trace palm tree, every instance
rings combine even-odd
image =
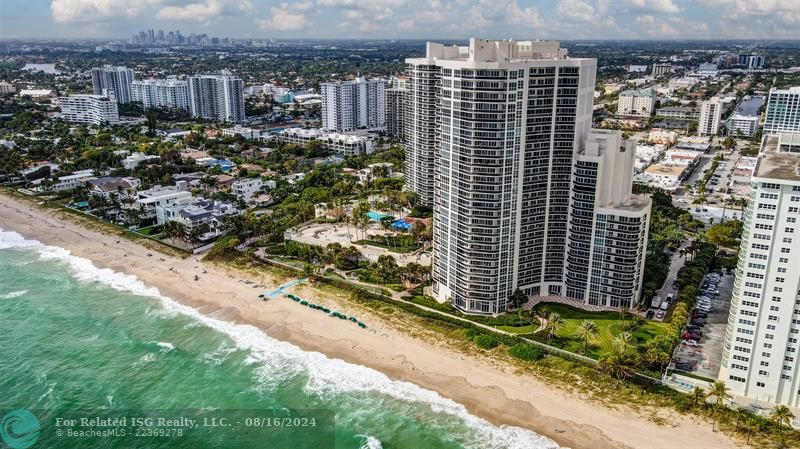
[[[622,352],[626,352],[631,346],[633,342],[633,336],[630,332],[624,331],[617,336],[616,341],[618,346]]]
[[[747,410],[742,408],[737,408],[734,412],[736,419],[735,427],[737,431],[740,430],[740,424],[744,422],[748,417],[750,414]]]
[[[774,407],[770,415],[770,420],[776,424],[779,432],[781,443],[781,447],[783,447],[785,442],[784,443],[785,436],[783,430],[783,424],[785,423],[787,427],[791,427],[791,422],[795,416],[787,406],[783,405]]]
[[[744,422],[744,428],[747,432],[746,445],[749,445],[749,441],[751,436],[754,431],[760,429],[760,424],[758,420],[753,416],[749,416],[751,417],[746,418]]]
[[[548,333],[547,338],[549,340],[553,338],[559,330],[560,331],[565,326],[565,322],[561,316],[558,312],[553,312],[548,314],[547,319],[547,323],[546,328]]]
[[[706,398],[706,394],[704,390],[700,387],[696,387],[690,392],[689,397],[692,401],[693,406],[696,407],[700,401],[705,402]]]
[[[584,344],[584,348],[583,352],[585,356],[588,351],[588,345],[589,341],[594,339],[598,332],[596,323],[591,320],[584,319],[580,324],[577,330],[577,334],[579,338],[583,340]]]
[[[725,407],[725,401],[729,400],[733,397],[729,392],[727,385],[722,381],[715,381],[709,388],[708,397],[713,397],[716,399],[714,404],[712,406],[712,431],[716,432],[716,418],[720,407]]]
[[[607,353],[603,355],[599,362],[599,366],[601,370],[621,380],[624,380],[632,376],[634,372],[635,358],[631,353],[619,350],[619,348],[615,348],[612,352]]]

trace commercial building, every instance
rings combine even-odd
[[[289,128],[278,132],[273,138],[278,141],[303,146],[312,141],[319,141],[325,148],[346,156],[357,156],[372,153],[373,149],[372,141],[368,137],[337,133],[322,132],[322,130],[313,128]]]
[[[431,152],[431,168],[411,165],[417,176],[429,178],[434,187],[433,274],[432,294],[440,301],[449,301],[464,313],[495,314],[507,311],[509,297],[517,289],[530,296],[558,295],[578,305],[593,304],[612,307],[628,306],[630,298],[639,298],[636,286],[612,300],[605,287],[625,288],[610,274],[598,283],[599,290],[591,291],[577,283],[585,273],[594,273],[599,265],[581,265],[574,274],[566,256],[579,248],[569,246],[569,235],[587,232],[585,228],[571,228],[605,220],[608,214],[599,208],[628,200],[621,195],[625,177],[616,178],[614,167],[632,176],[634,147],[622,149],[620,133],[590,133],[596,60],[570,58],[558,42],[546,41],[483,40],[472,38],[468,47],[427,43],[426,57],[407,60],[410,78],[409,127],[407,137],[409,157],[414,158],[416,151]],[[614,192],[607,191],[606,179],[615,179]],[[604,245],[591,234],[587,245]],[[596,252],[603,261],[608,253],[604,247]],[[593,213],[581,218],[587,207]],[[616,153],[628,151],[617,160]]]
[[[225,72],[221,74],[196,75],[188,77],[189,93],[189,109],[193,117],[235,123],[243,122],[245,118],[243,86],[242,79]]]
[[[674,144],[677,142],[678,134],[677,132],[663,129],[659,128],[654,128],[650,130],[648,136],[648,140],[652,143],[665,145],[669,146]]]
[[[800,260],[797,256],[800,251],[798,220],[800,216],[800,154],[781,150],[782,140],[792,138],[788,135],[765,136],[752,180],[751,200],[745,213],[744,226],[719,376],[735,395],[765,402],[796,407],[800,406],[800,318]]]
[[[738,63],[746,68],[751,69],[763,69],[767,61],[763,55],[749,54],[741,54],[738,59]]]
[[[115,101],[106,96],[98,95],[77,94],[60,98],[61,118],[71,123],[80,124],[105,125],[111,125],[119,123],[118,105]]]
[[[652,69],[652,75],[658,77],[656,76],[669,75],[672,71],[672,65],[669,63],[656,63],[658,64],[653,64]]]
[[[133,81],[131,84],[131,97],[133,102],[141,103],[144,108],[160,108],[179,109],[189,111],[189,91],[188,82],[172,78],[160,80],[147,80]]]
[[[617,115],[629,116],[650,117],[655,109],[656,95],[654,91],[650,89],[639,89],[635,90],[625,90],[619,94]]]
[[[369,80],[359,77],[354,80],[320,83],[320,92],[322,97],[321,122],[321,128],[326,131],[341,132],[352,131],[358,129],[385,129],[386,115],[386,90],[387,82],[383,80]]]
[[[132,101],[131,89],[131,85],[134,80],[133,71],[127,67],[121,66],[112,66],[106,65],[100,68],[92,68],[91,73],[93,92],[96,95],[104,95],[112,98],[118,103],[128,103]]]
[[[398,87],[386,89],[386,134],[390,136],[404,139],[404,121],[407,113],[409,92],[408,88],[401,88]]]
[[[723,105],[722,101],[719,97],[715,97],[702,102],[700,109],[700,114],[697,132],[699,136],[716,136],[719,131]]]
[[[666,164],[653,164],[646,168],[641,178],[645,183],[656,186],[665,190],[672,191],[676,189],[679,185],[684,176],[687,171],[687,165]]]
[[[793,132],[800,132],[800,86],[783,89],[774,88],[770,89],[766,111],[766,116],[763,129],[764,133],[774,135],[784,131]]]

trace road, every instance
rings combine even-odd
[[[669,271],[665,281],[661,289],[657,291],[656,295],[660,297],[663,301],[670,294],[674,294],[672,295],[677,298],[678,290],[672,287],[677,277],[678,272],[684,263],[684,259],[680,254],[678,250],[671,256]],[[647,310],[652,310],[656,314],[661,310],[657,307],[652,307]],[[681,249],[685,249],[691,243],[688,242],[681,246]],[[652,318],[657,321],[662,321],[664,317],[660,318]]]

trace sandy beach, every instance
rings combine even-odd
[[[87,229],[71,221],[7,196],[0,194],[0,229],[18,232],[27,238],[67,249],[75,255],[91,259],[96,266],[138,276],[144,283],[158,288],[162,294],[216,318],[257,326],[270,336],[290,342],[307,351],[319,351],[330,357],[374,368],[393,378],[411,382],[465,405],[470,412],[498,425],[512,425],[527,428],[552,439],[564,447],[580,449],[633,448],[640,449],[730,448],[738,446],[724,434],[712,432],[710,423],[672,412],[669,424],[660,425],[648,420],[648,411],[605,407],[544,383],[531,376],[516,374],[513,368],[491,363],[483,357],[469,355],[413,337],[410,332],[359,308],[357,312],[374,332],[367,332],[348,322],[330,319],[324,314],[284,299],[261,301],[256,296],[266,290],[271,291],[287,280],[268,273],[257,275],[235,272],[204,263],[195,257],[180,259],[159,253],[134,242]],[[357,309],[344,298],[306,284],[301,284],[287,291],[346,312]],[[241,281],[243,277],[268,287],[259,290]]]

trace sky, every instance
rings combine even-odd
[[[698,38],[728,39],[757,38],[765,39],[800,38],[800,0],[426,0],[308,0],[292,1],[270,0],[0,0],[0,38],[126,38],[142,29],[181,30],[182,34],[203,33],[220,37],[249,38],[449,38],[458,39],[471,37],[532,39],[537,38],[573,39],[675,39]]]

